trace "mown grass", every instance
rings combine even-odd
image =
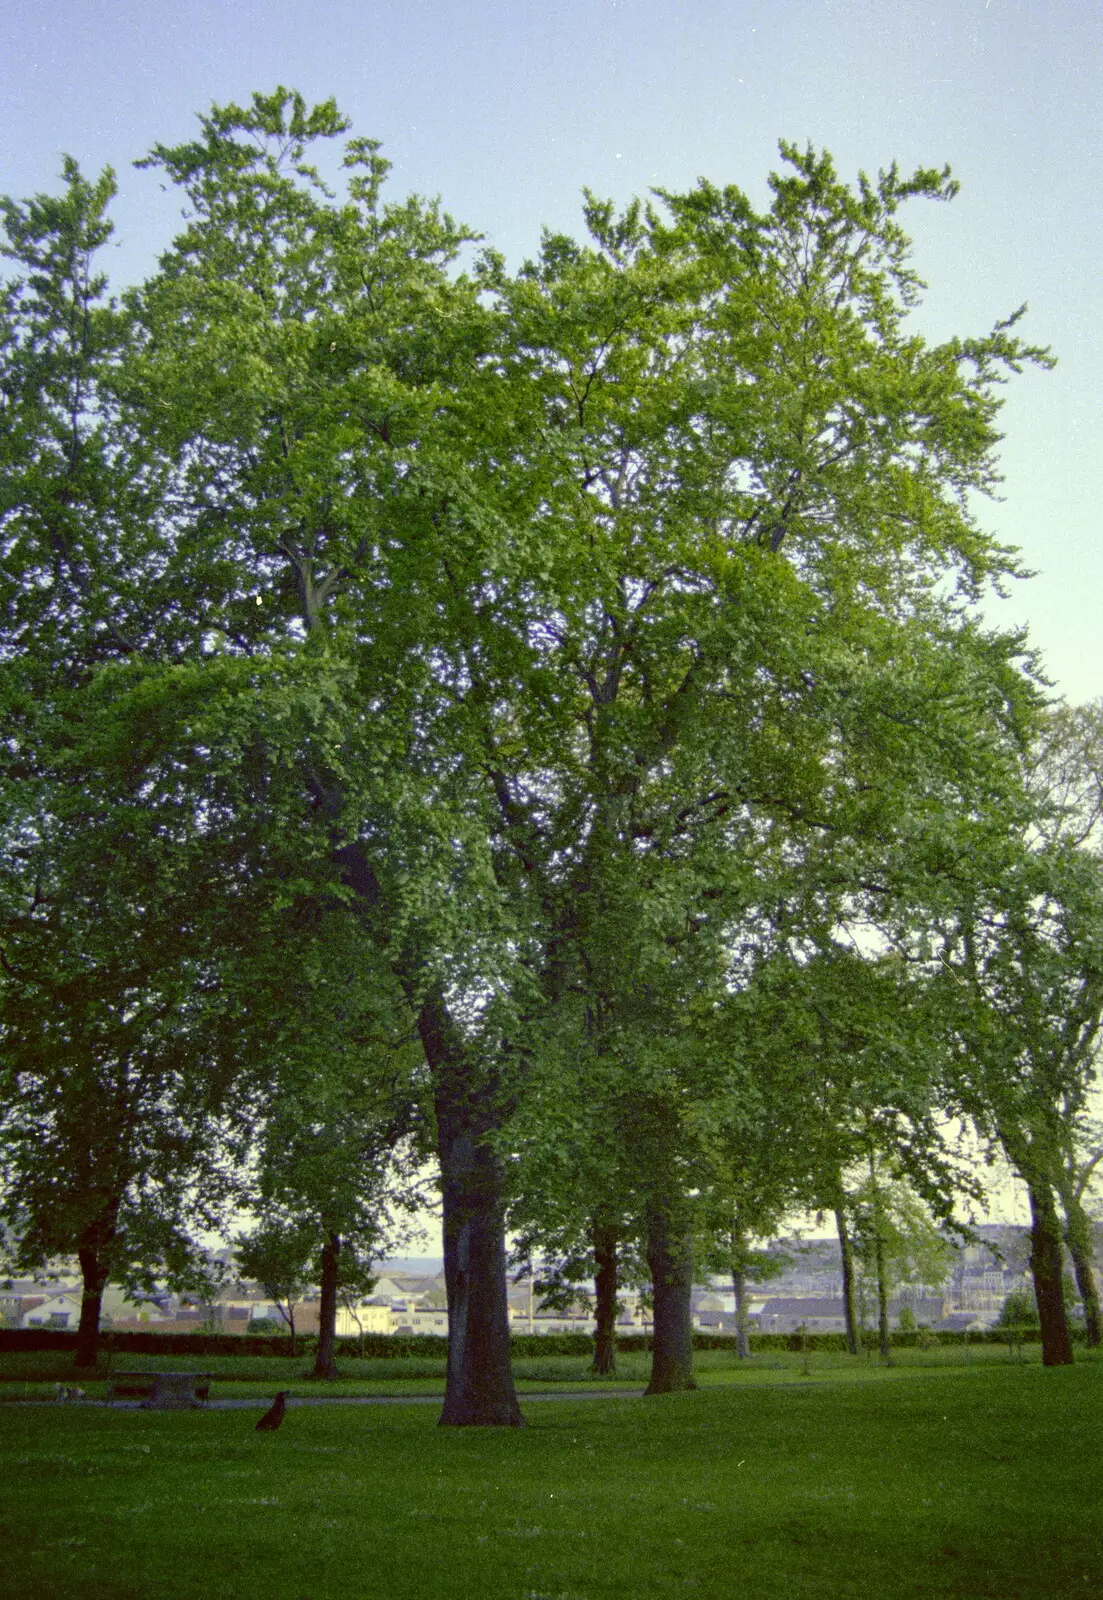
[[[311,1379],[308,1357],[169,1356],[121,1354],[102,1358],[94,1375],[76,1370],[69,1352],[6,1352],[0,1356],[0,1401],[51,1397],[54,1383],[79,1384],[90,1398],[103,1398],[111,1371],[202,1371],[216,1374],[211,1397],[242,1397],[289,1387],[298,1394],[327,1396],[444,1394],[445,1364],[444,1358],[407,1356],[388,1359],[344,1359],[339,1362],[339,1380],[320,1384]],[[874,1353],[859,1360],[837,1352],[761,1352],[742,1362],[729,1350],[697,1351],[694,1367],[699,1385],[767,1383],[828,1376],[850,1381],[878,1376],[886,1370]],[[514,1359],[514,1374],[520,1391],[568,1388],[634,1391],[647,1385],[651,1357],[643,1351],[618,1354],[616,1379],[594,1376],[586,1355]],[[955,1369],[962,1366],[1041,1362],[1040,1346],[1025,1345],[1014,1351],[1000,1345],[957,1346],[894,1350],[892,1369]],[[1077,1351],[1078,1362],[1100,1360],[1096,1352]]]
[[[666,1600],[672,1596],[729,1597],[747,1592],[835,1600],[940,1597],[1044,1600],[1103,1592],[1103,1527],[1097,1443],[1103,1418],[1103,1367],[1095,1361],[1055,1370],[1005,1361],[954,1367],[852,1364],[848,1381],[832,1371],[709,1385],[685,1396],[531,1403],[526,1430],[442,1430],[431,1407],[293,1407],[277,1434],[257,1435],[248,1411],[147,1413],[88,1406],[5,1406],[0,1413],[0,1476],[6,1485],[0,1519],[3,1594],[40,1600],[223,1597],[238,1600],[386,1597],[390,1600]]]

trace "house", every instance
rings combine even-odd
[[[448,1315],[446,1310],[423,1307],[409,1307],[395,1306],[390,1309],[391,1324],[390,1333],[399,1335],[404,1334],[426,1333],[448,1336]]]
[[[139,1294],[132,1296],[119,1285],[109,1284],[104,1291],[101,1304],[101,1325],[105,1328],[132,1329],[163,1323],[169,1319],[169,1296],[163,1292],[156,1295]]]
[[[692,1316],[693,1326],[702,1332],[733,1337],[737,1334],[737,1316],[732,1312],[709,1310],[705,1309]],[[753,1333],[759,1331],[758,1315],[747,1314],[747,1333]]]
[[[337,1309],[336,1332],[339,1337],[359,1337],[360,1333],[389,1335],[392,1331],[394,1316],[392,1307],[386,1302],[374,1296],[361,1302],[353,1310],[340,1303]]]
[[[820,1298],[774,1297],[766,1300],[758,1319],[758,1331],[762,1333],[794,1333],[802,1329],[809,1333],[844,1333],[846,1329],[845,1307],[842,1299]]]
[[[77,1290],[53,1294],[44,1298],[30,1297],[22,1303],[20,1327],[39,1327],[64,1330],[68,1329],[75,1330],[80,1326],[81,1295]]]

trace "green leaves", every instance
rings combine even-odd
[[[342,195],[320,181],[313,153],[349,132],[337,108],[281,88],[203,115],[195,140],[154,148],[145,163],[178,188],[188,217],[151,278],[115,306],[94,269],[113,185],[67,168],[64,196],[4,207],[7,249],[23,271],[0,303],[0,441],[4,470],[0,695],[12,715],[3,824],[18,853],[4,888],[26,957],[51,981],[83,962],[65,1003],[73,1041],[94,1012],[119,1060],[133,1044],[110,1028],[147,1016],[135,993],[174,997],[189,1017],[180,1081],[253,1088],[256,1129],[296,1158],[268,1164],[320,1214],[322,1190],[352,1194],[340,1132],[387,1104],[381,1061],[416,1077],[399,1039],[430,993],[449,1048],[434,1065],[506,1156],[514,1136],[532,1173],[577,1169],[624,1210],[645,1208],[650,1175],[697,1189],[703,1215],[717,1194],[810,1193],[847,1152],[856,1107],[922,1164],[933,1091],[906,974],[847,946],[847,929],[880,923],[903,949],[960,910],[959,866],[1030,809],[1016,766],[1038,711],[1019,640],[985,632],[970,606],[1015,563],[975,521],[970,494],[996,483],[998,383],[1044,353],[1019,340],[1013,316],[986,335],[929,347],[906,324],[921,288],[898,217],[905,200],[953,196],[949,172],[889,170],[846,186],[825,153],[785,145],[767,209],[706,183],[623,209],[587,194],[582,238],[546,235],[537,259],[512,275],[491,251],[465,276],[459,254],[478,238],[431,201],[388,201],[378,142],[346,138]],[[282,1093],[305,1125],[337,1131],[304,1150],[278,1108]],[[841,1133],[816,1145],[815,1116]],[[151,1059],[169,1037],[150,1022]]]

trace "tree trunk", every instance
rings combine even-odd
[[[840,1204],[834,1211],[840,1247],[842,1266],[842,1285],[848,1352],[857,1356],[862,1349],[855,1302],[855,1281],[853,1248],[844,1210]]]
[[[336,1318],[337,1314],[337,1282],[341,1241],[338,1233],[328,1233],[321,1254],[319,1321],[319,1333],[312,1378],[332,1381],[338,1377],[335,1356]]]
[[[742,1266],[733,1264],[732,1273],[735,1303],[737,1356],[741,1359],[749,1358],[750,1353],[747,1320],[746,1295],[746,1273]]]
[[[446,1394],[440,1424],[450,1426],[522,1426],[523,1422],[513,1382],[507,1305],[503,1183],[495,1156],[484,1140],[498,1120],[490,1085],[472,1085],[473,1066],[438,988],[425,993],[417,952],[396,952],[389,947],[390,931],[382,902],[382,886],[362,843],[354,840],[333,850],[345,884],[354,890],[377,945],[386,952],[418,1019],[418,1028],[433,1083],[442,1189],[442,1215],[449,1330]],[[340,786],[312,781],[316,801],[337,823],[343,803]]]
[[[1063,1266],[1061,1233],[1052,1187],[1040,1179],[1027,1182],[1032,1218],[1030,1265],[1034,1282],[1035,1296],[1040,1320],[1043,1364],[1049,1366],[1073,1364],[1073,1356],[1063,1295]]]
[[[594,1355],[591,1372],[603,1376],[614,1376],[616,1369],[616,1327],[618,1274],[616,1233],[608,1224],[599,1220],[594,1222],[592,1235],[595,1260],[595,1316]]]
[[[288,1327],[290,1339],[290,1356],[293,1360],[297,1353],[294,1314],[295,1301],[289,1299],[286,1306],[276,1300],[277,1308]]]
[[[100,1323],[103,1293],[108,1279],[108,1272],[100,1249],[94,1241],[79,1245],[77,1253],[82,1275],[82,1299],[75,1362],[77,1368],[94,1368],[99,1357]]]
[[[1062,1192],[1062,1200],[1066,1219],[1065,1238],[1073,1263],[1076,1280],[1084,1311],[1086,1344],[1090,1347],[1098,1347],[1103,1340],[1099,1294],[1094,1271],[1090,1220],[1080,1201],[1074,1194]]]
[[[749,1358],[750,1353],[747,1323],[746,1288],[747,1236],[737,1220],[733,1225],[730,1236],[730,1262],[734,1293],[737,1356],[740,1360]]]
[[[443,1241],[449,1324],[446,1394],[440,1424],[448,1426],[524,1426],[512,1377],[507,1298],[503,1184],[498,1162],[485,1137],[495,1123],[491,1086],[472,1086],[457,1062],[450,1069],[437,1075],[435,1101],[442,1184]],[[423,1041],[428,1027],[438,1032],[440,1018],[423,1010],[421,1021]],[[429,1061],[445,1040],[431,1037],[425,1045]]]
[[[675,1223],[669,1208],[664,1205],[653,1205],[647,1211],[647,1256],[652,1282],[654,1328],[652,1366],[647,1395],[660,1394],[694,1389],[691,1309],[691,1296],[693,1268],[691,1236],[688,1229]]]
[[[891,1363],[891,1341],[888,1312],[888,1290],[884,1241],[878,1221],[878,1229],[875,1239],[875,1259],[877,1282],[879,1345],[880,1354],[885,1363]]]

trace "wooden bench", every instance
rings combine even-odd
[[[186,1409],[199,1408],[208,1401],[211,1381],[217,1375],[209,1373],[129,1372],[117,1371],[108,1381],[107,1394],[109,1400],[140,1397],[142,1409]]]

